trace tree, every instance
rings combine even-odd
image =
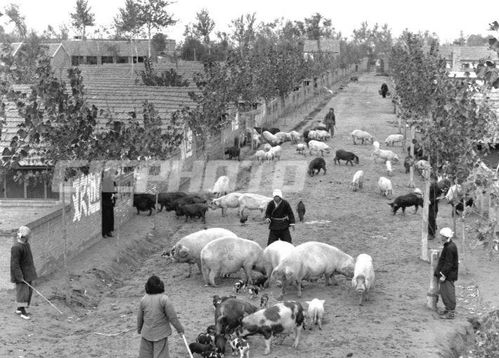
[[[164,52],[166,48],[166,37],[165,35],[161,33],[158,33],[154,35],[152,39],[152,48],[154,49],[155,53],[160,54]]]
[[[86,26],[94,26],[95,16],[92,12],[91,14],[91,9],[88,5],[88,0],[77,0],[75,8],[74,13],[70,13],[72,20],[72,26],[81,31],[82,40],[86,39]]]
[[[151,57],[151,35],[153,29],[160,30],[169,26],[173,25],[178,21],[173,19],[173,16],[168,13],[165,9],[171,2],[163,0],[142,0],[138,2],[138,7],[140,10],[140,20],[141,26],[145,26],[147,30],[147,34],[149,41],[148,52],[148,56]]]
[[[466,40],[466,45],[469,46],[485,46],[489,43],[488,42],[487,38],[482,36],[479,34],[470,34]]]
[[[196,18],[197,22],[193,26],[194,33],[201,39],[204,44],[208,49],[209,56],[211,54],[210,41],[210,35],[213,30],[215,26],[215,22],[211,19],[207,10],[205,8],[196,14]]]
[[[25,39],[27,34],[27,27],[25,21],[25,17],[20,14],[19,7],[15,4],[10,4],[9,6],[4,9],[5,14],[8,18],[9,20],[8,21],[14,24],[19,37],[21,41]]]
[[[233,30],[231,37],[233,41],[237,44],[237,48],[238,48],[242,57],[244,54],[249,52],[252,45],[255,39],[255,31],[256,13],[250,14],[242,15],[238,18],[233,20],[232,21],[230,26]]]

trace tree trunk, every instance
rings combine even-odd
[[[439,254],[440,254],[439,250],[432,249],[430,256],[430,282],[429,289],[427,295],[427,307],[432,310],[437,310],[438,287],[439,288],[438,282],[438,278],[434,276],[434,272],[438,263]]]
[[[414,145],[413,141],[415,137],[415,127],[413,126],[411,126],[411,135],[410,150],[410,154],[414,161],[415,156],[414,153]],[[413,188],[415,187],[414,180],[414,165],[411,165],[410,168],[410,175],[408,187]],[[403,152],[404,150],[404,153],[406,149],[404,144]]]
[[[82,37],[82,41],[83,40],[87,39],[85,38],[86,36],[86,27],[87,26],[83,25]]]
[[[62,187],[62,230],[64,246],[63,249],[63,260],[65,283],[65,298],[67,305],[71,304],[71,293],[70,276],[68,264],[67,249],[67,228],[66,205],[65,197],[66,193],[66,186],[63,180]]]
[[[151,29],[152,28],[148,27],[148,57],[151,58]]]
[[[425,261],[429,261],[428,254],[428,225],[429,203],[429,195],[430,185],[429,174],[429,170],[424,172],[425,176],[424,204],[422,212],[422,224],[421,247],[421,260]]]

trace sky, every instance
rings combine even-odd
[[[350,37],[354,29],[358,28],[364,20],[371,26],[375,24],[388,24],[395,38],[405,29],[415,32],[424,31],[435,32],[442,43],[459,38],[461,30],[466,35],[474,34],[489,35],[494,33],[488,31],[488,23],[499,19],[499,0],[482,0],[477,2],[458,0],[415,0],[411,1],[399,0],[308,0],[304,1],[280,0],[177,0],[166,8],[178,20],[177,24],[166,29],[163,33],[178,42],[182,41],[185,25],[194,23],[197,12],[205,8],[216,23],[215,31],[230,31],[230,21],[244,14],[256,13],[257,22],[268,22],[278,18],[295,21],[304,19],[318,13],[331,20],[336,31],[341,31],[344,37]],[[74,9],[76,0],[0,0],[0,12],[10,3],[18,4],[29,28],[41,33],[49,24],[56,28],[63,24],[70,25],[70,14]],[[87,0],[95,17],[96,25],[110,26],[120,7],[124,7],[125,0]],[[6,22],[0,21],[5,26]]]

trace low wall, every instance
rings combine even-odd
[[[57,210],[43,217],[29,223],[27,225],[32,231],[32,236],[31,245],[36,268],[39,276],[45,275],[50,273],[61,267],[64,255],[65,243],[63,232],[64,227],[62,205],[62,203]],[[73,258],[99,240],[103,239],[101,234],[102,214],[100,207],[98,211],[87,216],[82,215],[80,220],[75,220],[75,206],[71,198],[71,194],[66,194],[65,206],[66,226],[66,231],[67,235],[66,246],[68,262]],[[115,228],[130,219],[134,211],[132,205],[131,193],[127,190],[122,190],[125,192],[119,194],[114,210],[115,224]],[[117,179],[117,184],[121,187],[127,187],[132,185],[131,175]]]

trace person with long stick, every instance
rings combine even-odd
[[[152,275],[147,281],[145,285],[146,294],[141,300],[137,318],[137,331],[142,337],[139,350],[139,358],[169,358],[168,339],[172,332],[170,322],[181,336],[184,334],[184,329],[177,317],[176,312],[170,299],[165,293],[164,284],[162,280],[156,275]]]
[[[21,226],[18,230],[16,240],[11,249],[11,259],[10,264],[11,282],[15,284],[16,290],[16,301],[17,307],[15,313],[24,319],[29,320],[32,315],[25,310],[30,306],[33,291],[32,287],[33,281],[37,279],[37,275],[29,240],[31,236],[31,230],[25,226]]]

